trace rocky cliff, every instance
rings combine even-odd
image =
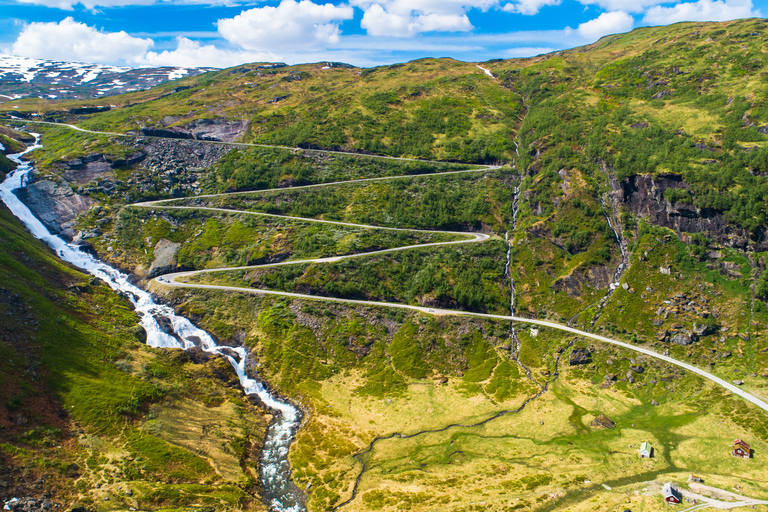
[[[679,174],[659,174],[655,176],[641,175],[633,176],[619,183],[612,181],[614,193],[631,212],[653,224],[671,229],[679,233],[685,239],[684,233],[701,233],[719,245],[745,250],[766,251],[768,247],[764,229],[760,229],[754,236],[747,231],[730,224],[721,211],[705,208],[696,208],[690,204],[679,202],[672,202],[664,198],[664,192],[669,189],[687,189],[688,185]]]

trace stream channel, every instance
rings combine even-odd
[[[305,495],[294,485],[290,477],[288,454],[290,445],[301,421],[301,413],[298,408],[273,396],[263,383],[246,372],[247,350],[243,347],[219,346],[207,332],[195,326],[186,318],[176,315],[171,307],[156,303],[150,293],[131,283],[128,275],[113,268],[50,232],[13,191],[25,187],[29,182],[29,176],[33,169],[31,164],[22,160],[23,155],[41,146],[35,144],[22,153],[7,156],[19,166],[0,185],[0,198],[18,219],[24,224],[34,237],[43,241],[62,259],[104,281],[114,290],[123,292],[133,304],[147,335],[146,344],[152,347],[189,349],[197,346],[207,352],[223,356],[228,359],[237,373],[244,392],[249,395],[257,395],[265,405],[271,409],[275,417],[268,429],[260,461],[260,472],[265,503],[276,512],[303,512],[305,508]]]

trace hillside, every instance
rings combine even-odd
[[[596,499],[608,509],[665,510],[659,487],[668,480],[682,484],[692,472],[713,486],[768,499],[768,413],[724,389],[717,378],[762,400],[768,400],[768,243],[765,220],[768,195],[768,25],[761,19],[723,23],[683,23],[606,37],[589,46],[533,58],[470,63],[435,58],[366,70],[332,63],[278,67],[253,63],[111,98],[111,108],[92,113],[93,101],[20,100],[3,103],[11,126],[41,133],[42,148],[30,153],[36,168],[35,180],[19,194],[50,230],[124,270],[219,339],[238,339],[258,361],[259,375],[308,414],[290,450],[292,479],[307,496],[307,510],[595,510]],[[183,355],[151,350],[134,341],[125,343],[144,357],[161,359],[174,379],[173,400],[194,407],[207,400]],[[257,506],[258,488],[241,484],[213,507]],[[151,432],[153,408],[167,402],[164,394],[126,420],[128,432]],[[129,360],[129,374],[162,390],[165,377],[148,373],[122,354],[110,362],[117,371]],[[750,462],[730,457],[729,446],[735,438],[748,439],[756,453]],[[205,485],[214,494],[230,480],[207,481],[201,472],[172,483]],[[264,410],[238,419],[252,421],[254,439],[263,427]],[[636,450],[644,440],[652,443],[656,456],[639,460]],[[92,133],[35,121],[70,122]],[[599,334],[626,345],[599,342],[583,333]],[[246,408],[230,389],[225,403]],[[693,365],[706,375],[683,371],[681,364]]]
[[[33,498],[58,507],[83,506],[90,509],[97,504],[110,503],[117,507],[151,508],[201,505],[260,509],[260,491],[255,475],[257,461],[253,450],[260,445],[269,416],[266,411],[250,404],[232,385],[238,380],[227,361],[173,350],[151,350],[142,343],[146,336],[127,300],[116,295],[108,286],[63,264],[40,242],[33,239],[3,205],[0,209],[0,243],[5,249],[0,256],[0,303],[2,307],[0,349],[2,373],[0,389],[0,498]]]
[[[104,65],[51,61],[8,55],[0,53],[0,100],[6,101],[27,97],[50,99],[72,98],[76,99],[103,98],[132,91],[147,89],[165,82],[188,76],[195,76],[210,70],[203,68],[185,68],[173,67],[137,69]]]

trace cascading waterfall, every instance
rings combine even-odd
[[[614,292],[620,285],[620,281],[629,264],[629,256],[622,238],[618,230],[614,225],[610,215],[608,214],[603,197],[601,195],[600,200],[604,215],[609,226],[613,231],[616,241],[619,246],[621,254],[621,261],[618,265],[614,273],[612,281],[609,286],[609,290],[597,303],[597,312],[593,317],[590,323],[590,327],[594,326],[600,318],[605,306]],[[577,314],[572,321],[579,315]]]
[[[13,192],[27,185],[32,166],[20,158],[25,154],[41,146],[36,143],[24,152],[7,156],[19,165],[0,186],[0,198],[18,219],[25,224],[33,236],[45,242],[62,259],[104,281],[113,289],[124,293],[133,304],[147,335],[147,345],[154,347],[189,349],[197,346],[207,352],[224,356],[228,359],[237,373],[244,392],[249,395],[256,395],[275,413],[275,419],[269,427],[263,449],[260,467],[265,501],[272,510],[283,512],[301,512],[305,511],[304,494],[291,482],[288,458],[289,447],[301,421],[301,412],[291,404],[277,399],[269,391],[262,382],[249,376],[246,371],[247,352],[244,347],[219,346],[208,333],[192,324],[188,319],[176,315],[172,308],[155,302],[150,293],[129,282],[129,276],[113,268],[49,232],[43,224]]]
[[[609,226],[614,233],[615,238],[620,248],[622,260],[619,264],[614,274],[613,283],[613,288],[618,287],[621,278],[628,265],[628,255],[621,237],[607,212],[604,199],[600,197],[602,209]]]
[[[521,342],[517,334],[515,323],[514,321],[510,323],[511,357],[524,372],[528,379],[533,383],[541,388],[540,393],[533,398],[536,398],[547,389],[547,385],[540,383],[534,379],[531,371],[520,359]],[[505,237],[508,247],[505,269],[505,275],[509,279],[510,287],[510,316],[515,316],[516,288],[514,277],[511,270],[512,241],[509,236],[509,231],[506,231]],[[517,228],[517,219],[519,207],[519,202],[520,190],[522,183],[522,173],[518,173],[519,180],[514,189],[512,205],[512,217],[511,230],[514,236]],[[514,141],[516,154],[519,158],[518,146],[517,141]],[[516,170],[516,160],[513,159],[513,166]]]

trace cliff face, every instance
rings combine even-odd
[[[655,178],[649,175],[633,176],[620,183],[613,182],[614,193],[631,212],[653,224],[671,229],[679,233],[701,233],[719,245],[745,250],[768,251],[768,243],[763,230],[754,235],[729,223],[720,211],[707,208],[697,208],[689,204],[670,201],[664,198],[664,192],[669,189],[684,189],[689,187],[681,175],[674,174],[658,174]]]
[[[219,119],[202,119],[196,120],[185,126],[167,126],[180,120],[178,117],[166,117],[158,126],[152,127],[145,127],[141,129],[142,135],[172,138],[224,142],[233,142],[241,138],[245,133],[249,126],[248,121],[227,121]]]
[[[53,234],[59,235],[71,241],[79,236],[73,225],[79,215],[98,203],[91,195],[100,194],[108,196],[133,191],[156,196],[171,195],[177,198],[189,193],[199,193],[200,181],[205,169],[213,165],[231,150],[231,146],[206,144],[202,142],[148,138],[139,138],[124,142],[130,149],[129,156],[117,159],[103,154],[95,153],[68,161],[54,163],[52,171],[59,177],[55,180],[40,178],[40,173],[33,173],[34,182],[16,192],[19,197]],[[126,182],[116,179],[117,169],[132,169],[131,175]],[[88,238],[87,232],[81,237]]]
[[[75,235],[73,228],[74,221],[79,214],[87,210],[96,203],[91,198],[77,194],[72,190],[68,183],[64,182],[59,184],[50,180],[43,180],[31,184],[26,187],[14,191],[22,202],[26,204],[48,229],[52,233],[71,240]]]

